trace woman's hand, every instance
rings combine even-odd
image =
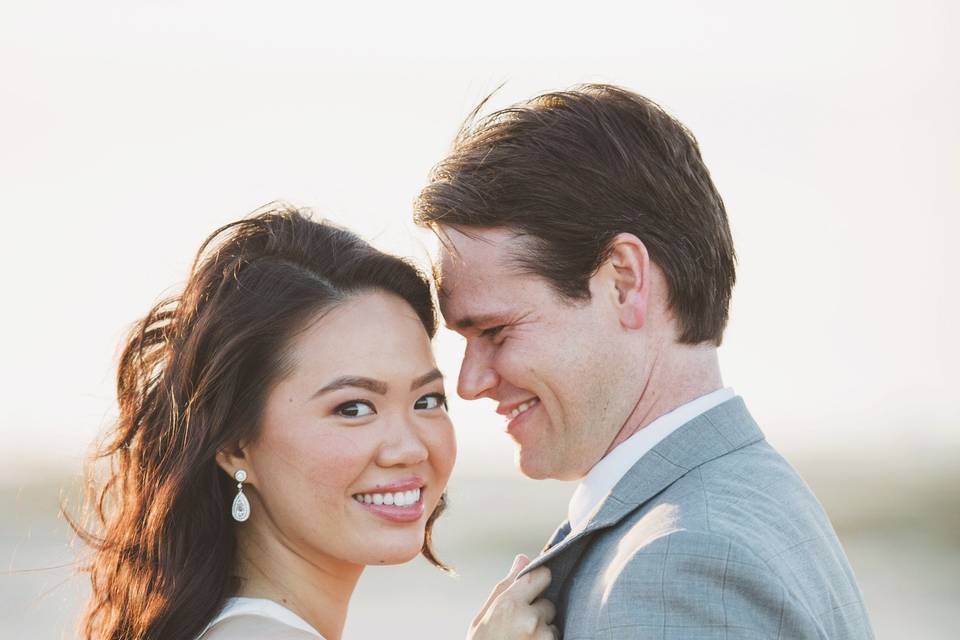
[[[487,601],[472,623],[466,640],[553,640],[560,637],[556,629],[552,624],[556,609],[550,601],[538,597],[550,583],[551,577],[548,567],[540,567],[518,579],[517,575],[531,560],[520,554],[515,560],[508,576],[497,584]]]

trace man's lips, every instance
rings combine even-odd
[[[506,417],[509,419],[513,419],[540,403],[538,398],[534,396],[525,400],[508,404],[501,403],[496,410],[497,413]]]
[[[540,405],[539,399],[534,401],[521,404],[508,418],[508,422],[506,426],[506,432],[520,445],[523,437],[525,426],[529,421]]]

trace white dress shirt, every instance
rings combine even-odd
[[[733,388],[723,388],[707,394],[680,406],[643,427],[611,451],[592,468],[574,491],[568,507],[568,519],[572,529],[569,535],[574,535],[587,525],[591,516],[615,486],[639,459],[674,431],[696,417],[734,397]]]

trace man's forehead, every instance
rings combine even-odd
[[[441,254],[457,255],[464,259],[468,259],[477,254],[506,254],[512,249],[516,243],[522,241],[523,234],[514,229],[506,227],[468,227],[448,225],[440,225],[437,230],[441,245]]]
[[[489,279],[498,279],[512,275],[517,275],[513,266],[518,234],[506,228],[466,228],[443,226],[437,231],[440,242],[439,255],[433,265],[433,275],[441,295],[450,295],[452,287]]]
[[[466,328],[483,322],[499,314],[504,302],[501,298],[522,275],[515,270],[512,250],[516,248],[517,233],[504,229],[476,229],[462,230],[447,227],[441,241],[440,253],[433,265],[433,274],[437,287],[441,310],[445,321],[452,328]]]

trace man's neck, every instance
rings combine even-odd
[[[350,598],[364,567],[333,559],[310,561],[268,532],[251,532],[239,540],[240,551],[237,572],[242,581],[239,596],[264,598],[276,601],[300,616],[329,640],[339,640],[344,626]]]
[[[653,360],[643,379],[645,383],[643,388],[638,390],[639,396],[635,407],[614,439],[604,455],[658,418],[689,402],[723,387],[717,351],[714,347],[690,346],[672,348]]]

